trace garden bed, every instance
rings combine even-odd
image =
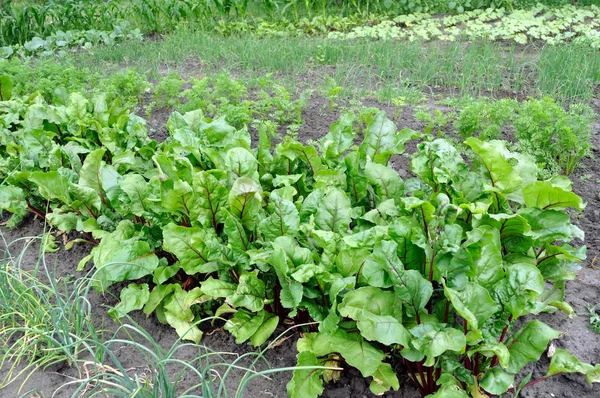
[[[600,254],[600,218],[599,207],[600,149],[593,149],[593,156],[583,159],[582,166],[571,176],[574,192],[581,196],[587,205],[582,215],[573,214],[572,219],[586,234],[586,242],[579,242],[588,246],[587,259],[577,273],[577,280],[567,282],[565,301],[571,304],[577,315],[571,318],[560,312],[538,317],[552,327],[565,333],[555,343],[557,348],[568,349],[582,361],[596,363],[600,360],[600,335],[590,328],[587,307],[600,303],[600,272],[595,267],[596,259]],[[589,387],[582,376],[564,376],[560,375],[523,390],[522,396],[532,397],[543,396],[590,398],[600,395],[600,386]],[[325,110],[327,103],[323,100],[310,102],[303,112],[304,125],[299,129],[298,138],[301,142],[320,138],[329,132],[329,127],[340,115]],[[40,390],[27,396],[51,396],[56,388],[78,376],[73,370],[65,366],[55,366],[45,371],[36,371],[25,384],[23,391]],[[87,255],[91,247],[83,243],[66,252],[62,247],[58,252],[46,255],[46,262],[55,272],[56,278],[78,277],[82,275],[74,272],[80,260]],[[334,383],[327,384],[323,397],[370,397],[369,382],[353,369],[343,373],[341,379]],[[241,355],[254,349],[245,344],[237,345],[233,337],[222,329],[222,323],[212,326],[202,326],[205,335],[201,343],[213,350]],[[252,381],[244,393],[246,397],[286,396],[286,385],[291,376],[290,372],[270,375],[271,380],[257,378]],[[295,366],[297,333],[290,332],[265,354],[273,368]],[[176,334],[170,326],[159,323],[154,313],[148,318],[138,310],[131,315],[153,338],[163,348],[169,347],[176,341]],[[106,308],[117,304],[118,289],[110,288],[111,294],[98,295],[92,292],[89,297],[98,325],[113,330],[116,326],[106,314]],[[5,242],[11,242],[18,238],[38,235],[44,232],[43,221],[30,215],[15,229],[2,228]],[[136,350],[124,349],[119,351],[119,360],[134,374],[149,375],[146,365]],[[384,396],[418,397],[419,393],[411,384],[404,370],[397,369],[400,376],[400,390]],[[422,130],[424,124],[414,119],[412,110],[407,107],[396,122],[398,127]],[[534,366],[527,367],[526,372],[533,372],[533,379],[543,376],[546,372],[549,361],[544,354],[541,360]],[[391,163],[403,178],[411,176],[406,157],[394,157]],[[38,258],[38,251],[33,248],[25,253],[23,264],[32,268]],[[18,396],[19,383],[14,383],[0,393],[4,396]],[[600,148],[600,124],[593,127],[592,142],[596,148]],[[231,394],[236,390],[240,374],[231,377],[227,382]],[[368,104],[394,113],[394,109],[388,105],[374,102]],[[74,387],[66,387],[57,393],[57,397],[69,396]],[[191,385],[197,381],[182,379],[182,385]],[[10,250],[16,254],[20,249],[18,245]],[[416,149],[410,145],[406,148],[409,153]],[[193,352],[183,352],[183,357],[190,356]]]

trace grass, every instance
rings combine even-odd
[[[206,74],[227,70],[242,76],[254,76],[267,73],[279,74],[291,86],[325,82],[327,77],[333,78],[340,86],[352,88],[349,94],[363,96],[394,87],[395,95],[406,95],[416,90],[431,95],[442,91],[461,96],[551,96],[563,102],[590,101],[600,82],[600,53],[586,46],[574,44],[538,47],[531,45],[526,47],[487,42],[463,43],[430,43],[399,41],[339,41],[307,37],[288,38],[225,37],[209,34],[182,30],[165,36],[159,40],[97,48],[89,53],[81,53],[66,59],[67,63],[102,73],[120,71],[129,66],[155,77],[174,70],[182,74]]]

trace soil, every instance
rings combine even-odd
[[[593,267],[600,252],[600,204],[598,179],[600,175],[600,123],[594,126],[593,143],[596,147],[591,157],[585,159],[582,167],[572,176],[573,188],[588,204],[582,215],[573,219],[585,232],[588,258],[574,281],[567,283],[566,300],[572,305],[577,315],[571,318],[561,313],[540,315],[540,319],[565,334],[555,342],[557,348],[566,348],[583,361],[594,363],[600,362],[600,335],[588,327],[587,306],[600,303],[600,271]],[[35,371],[18,391],[23,378],[0,391],[0,397],[51,397],[57,388],[80,377],[75,370],[64,365],[57,365],[42,371]],[[521,393],[523,397],[565,397],[590,398],[600,396],[600,386],[589,387],[581,376],[557,376],[528,388]],[[305,123],[298,132],[298,138],[303,141],[320,138],[327,133],[331,124],[336,121],[342,109],[330,113],[328,101],[321,97],[313,97],[303,112]],[[373,397],[368,388],[370,381],[362,377],[356,370],[350,369],[342,374],[339,381],[327,384],[323,398]],[[83,277],[82,273],[74,272],[78,263],[89,251],[90,247],[84,244],[78,244],[68,251],[63,250],[46,255],[46,264],[55,271],[56,278]],[[215,352],[230,352],[229,361],[253,351],[252,347],[235,344],[233,337],[217,326],[204,326],[205,335],[201,343]],[[286,386],[291,374],[287,373],[271,375],[270,379],[258,377],[250,382],[244,394],[245,397],[286,397]],[[174,330],[158,321],[154,315],[147,318],[138,310],[132,314],[132,319],[145,329],[158,345],[164,349],[170,348],[176,339]],[[291,334],[265,353],[265,357],[273,368],[294,366],[295,362],[297,334]],[[118,360],[130,375],[152,378],[152,372],[148,369],[149,363],[135,348],[124,347],[116,351]],[[108,293],[102,295],[92,291],[89,297],[94,313],[94,323],[112,331],[118,326],[106,315],[106,308],[117,303],[116,295]],[[1,229],[5,242],[11,242],[19,237],[36,236],[44,231],[42,220],[29,216],[16,230]],[[385,393],[386,397],[416,398],[420,396],[402,370],[398,369],[401,376],[401,391]],[[415,119],[413,110],[407,106],[396,121],[398,127],[422,130],[423,124]],[[164,139],[165,132],[157,127],[165,125],[168,114],[160,113],[151,118],[149,129],[155,132],[155,139]],[[404,178],[410,177],[407,155],[392,158],[392,165]],[[25,268],[33,268],[38,257],[38,249],[35,243],[24,253],[23,264]],[[536,378],[544,375],[550,359],[544,354],[541,360],[527,369]],[[235,372],[226,381],[229,395],[234,394],[242,372]],[[393,107],[371,100],[363,104],[385,110],[390,116],[394,113]],[[62,388],[54,397],[70,397],[76,389],[76,383]],[[178,358],[190,360],[198,355],[192,348],[182,350]],[[189,377],[182,379],[181,387],[189,387],[199,380]],[[25,240],[7,248],[14,254],[20,252]],[[430,106],[445,112],[451,110],[430,102]],[[407,144],[407,153],[413,152],[416,147]],[[240,364],[248,366],[249,360],[242,360]],[[0,372],[0,378],[6,376],[6,369]],[[4,243],[0,242],[0,250],[5,251]],[[257,368],[266,369],[262,363]]]

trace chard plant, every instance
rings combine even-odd
[[[236,129],[221,119],[207,119],[200,110],[172,114],[167,124],[171,136],[160,145],[147,137],[143,120],[99,97],[91,101],[74,93],[66,106],[47,106],[40,97],[18,98],[0,102],[1,165],[0,208],[14,214],[9,224],[15,226],[30,210],[61,231],[78,231],[94,247],[79,265],[83,270],[91,260],[95,269],[94,287],[101,289],[127,281],[114,317],[139,309],[172,326],[185,339],[198,342],[202,335],[196,321],[207,311],[228,319],[224,326],[240,344],[263,345],[284,321],[306,326],[298,343],[298,367],[287,387],[290,397],[317,397],[323,390],[323,383],[338,378],[337,368],[352,366],[371,379],[371,391],[377,394],[400,387],[396,371],[406,371],[424,396],[496,396],[513,389],[515,376],[529,363],[538,360],[550,342],[561,334],[533,316],[543,312],[574,312],[564,300],[565,282],[574,278],[578,262],[585,258],[585,248],[571,245],[573,239],[583,239],[583,232],[571,223],[566,209],[582,210],[585,205],[564,176],[537,182],[537,166],[530,157],[509,151],[504,142],[467,138],[469,160],[450,143],[409,129],[398,130],[382,111],[369,117],[364,129],[352,113],[345,113],[319,141],[305,144],[288,137],[274,145],[267,128],[259,129],[256,146],[246,128]],[[546,377],[562,373],[582,372],[590,383],[600,380],[600,365],[584,364],[566,351],[556,350]],[[410,165],[414,177],[403,179],[390,165],[390,158],[403,154],[406,141],[421,139]]]

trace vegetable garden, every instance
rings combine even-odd
[[[598,18],[600,10],[593,2],[417,1],[123,1],[95,2],[71,1],[2,3],[0,62],[0,208],[2,212],[3,265],[0,274],[0,390],[11,396],[132,396],[165,397],[287,396],[297,398],[382,395],[444,397],[597,396],[600,377],[600,346],[596,257],[600,246],[597,235],[599,167],[597,158],[600,67]],[[383,48],[390,50],[407,43],[398,57],[409,57],[409,49],[440,54],[431,76],[411,69],[394,70],[372,58]],[[335,46],[366,54],[342,84]],[[568,50],[581,56],[577,70],[546,62],[549,54],[563,56]],[[256,43],[248,58],[281,57],[282,63],[245,64],[238,43]],[[195,39],[222,45],[220,56],[196,48]],[[497,79],[485,70],[486,59],[503,63]],[[178,51],[176,61],[151,58],[167,51]],[[468,64],[468,51],[477,51],[476,64]],[[285,47],[292,37],[299,45]]]

